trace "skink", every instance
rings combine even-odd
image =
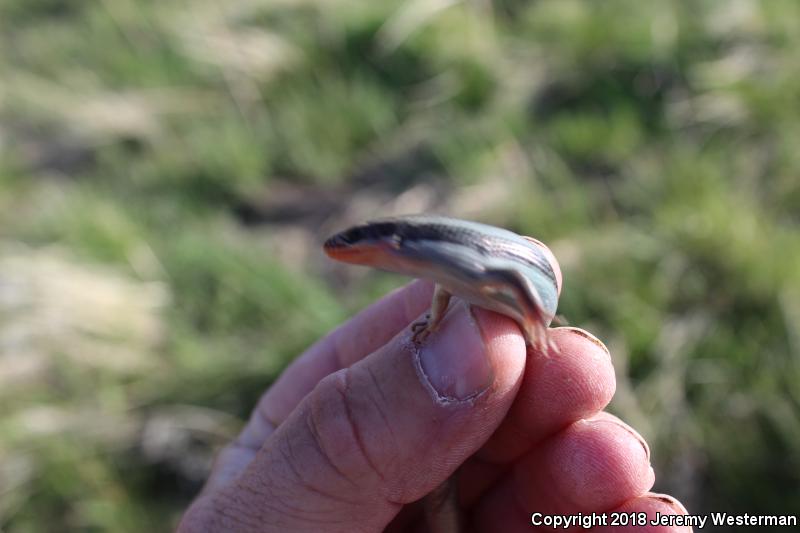
[[[329,238],[324,245],[325,252],[333,259],[377,268],[414,277],[430,279],[436,283],[430,314],[427,321],[413,325],[415,341],[424,341],[425,337],[438,328],[445,313],[452,294],[470,303],[509,316],[518,323],[528,344],[542,349],[547,345],[546,329],[556,313],[558,294],[556,276],[542,248],[534,240],[501,228],[469,221],[437,216],[418,215],[373,221],[352,227]]]
[[[452,294],[472,304],[502,313],[514,319],[519,325],[528,345],[546,350],[549,346],[546,331],[556,312],[558,293],[556,276],[542,248],[534,240],[497,227],[458,219],[434,216],[408,216],[370,222],[350,228],[331,237],[324,244],[324,251],[334,259],[350,263],[359,264],[434,281],[435,286],[431,310],[426,320],[412,325],[414,342],[421,342],[439,326],[446,312]],[[461,527],[454,481],[452,477],[423,499],[428,528],[432,533],[459,532]]]

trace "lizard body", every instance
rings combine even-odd
[[[325,252],[334,259],[421,278],[432,279],[436,284],[429,321],[422,326],[415,324],[415,340],[422,340],[438,327],[446,311],[450,296],[455,295],[472,304],[509,316],[519,324],[528,345],[544,346],[547,326],[555,315],[558,295],[556,276],[541,247],[532,240],[501,228],[474,222],[439,216],[417,215],[373,221],[352,227],[329,238],[324,245]]]

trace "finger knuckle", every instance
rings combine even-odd
[[[345,369],[331,375],[322,382],[310,399],[308,422],[310,432],[317,448],[326,463],[340,476],[352,483],[363,487],[365,479],[368,486],[374,487],[376,482],[380,483],[386,480],[387,456],[386,450],[390,450],[394,447],[387,443],[386,435],[392,433],[379,425],[371,414],[381,409],[375,405],[376,398],[371,394],[357,394],[350,385],[350,369]]]

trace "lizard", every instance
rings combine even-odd
[[[556,276],[538,241],[498,227],[454,218],[428,215],[414,215],[378,220],[357,225],[336,234],[326,240],[323,247],[326,254],[333,259],[434,281],[435,285],[430,313],[425,320],[412,325],[414,342],[423,342],[428,335],[437,330],[446,312],[451,296],[455,295],[471,304],[498,312],[512,318],[519,324],[528,346],[544,348],[547,342],[546,329],[555,316],[558,294]]]

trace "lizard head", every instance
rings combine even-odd
[[[397,232],[397,223],[390,221],[382,221],[357,225],[334,235],[327,239],[323,246],[325,253],[335,260],[381,268],[396,261],[396,255],[400,248],[402,241]]]

